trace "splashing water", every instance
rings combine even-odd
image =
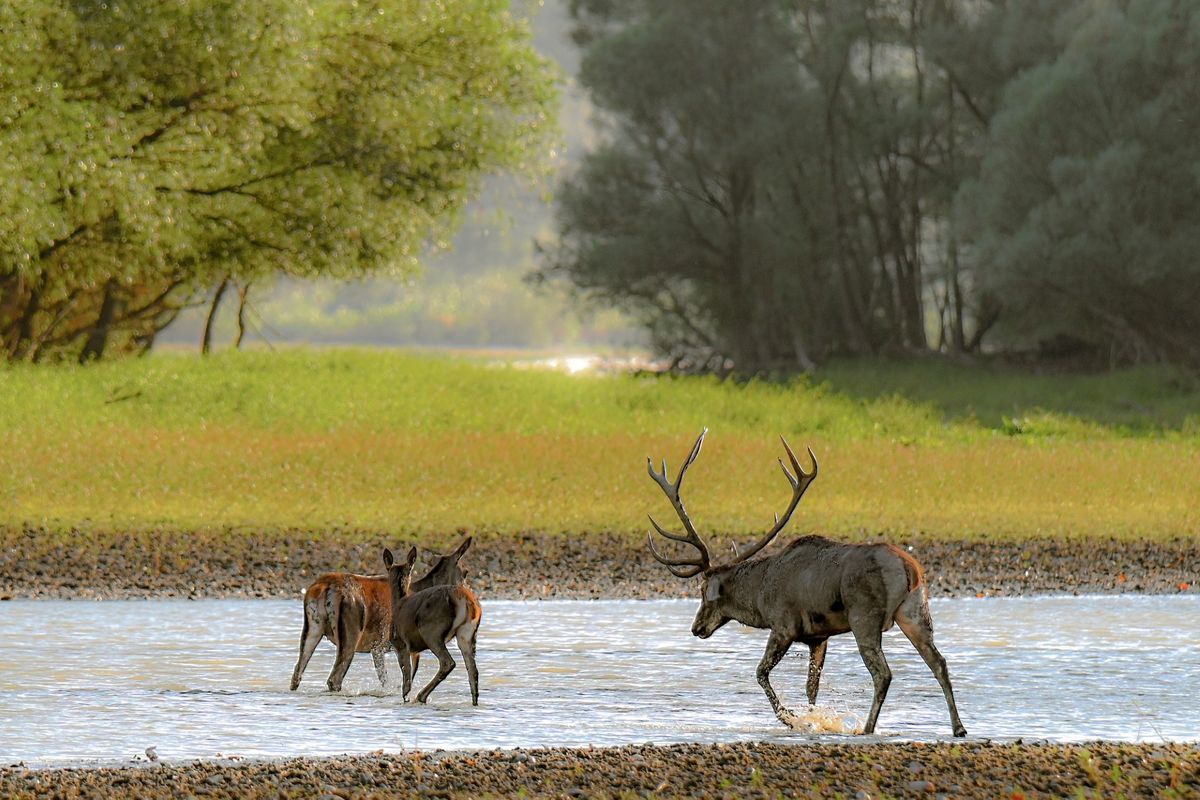
[[[862,725],[854,715],[843,713],[813,705],[805,705],[798,710],[784,709],[779,719],[794,730],[807,733],[828,733],[847,734],[858,733],[861,729]]]

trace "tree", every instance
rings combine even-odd
[[[0,73],[0,179],[15,189],[0,204],[0,352],[5,358],[37,360],[51,354],[93,358],[115,351],[144,351],[180,308],[215,288],[281,275],[338,277],[412,268],[424,243],[444,233],[486,172],[535,169],[552,135],[553,73],[530,48],[528,32],[501,0],[288,3],[277,0],[184,4],[151,0],[97,4],[50,0],[18,0],[0,9],[7,55]]]
[[[755,0],[734,5],[716,0],[580,0],[575,6],[585,53],[581,78],[610,125],[605,140],[563,184],[558,201],[559,242],[548,250],[543,276],[564,276],[585,298],[620,305],[640,316],[662,351],[702,365],[733,364],[738,371],[806,367],[832,354],[927,350],[933,318],[938,349],[976,350],[993,320],[954,234],[950,209],[957,184],[979,164],[974,148],[988,122],[978,108],[992,87],[970,50],[954,46],[990,15],[965,15],[951,0]]]
[[[979,259],[988,262],[987,284],[1003,300],[1004,320],[999,332],[1010,346],[1026,346],[1050,339],[1071,340],[1108,355],[1114,363],[1163,359],[1200,366],[1200,205],[1200,143],[1195,134],[1200,124],[1200,11],[1194,3],[1171,0],[1130,0],[1126,2],[1091,2],[1062,12],[1054,31],[1058,36],[1056,56],[1026,72],[1008,85],[992,124],[980,179],[964,188],[960,200]]]

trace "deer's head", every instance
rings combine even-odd
[[[774,526],[754,544],[740,550],[735,547],[734,559],[724,564],[713,566],[708,547],[695,528],[683,504],[680,491],[687,470],[699,455],[707,431],[706,427],[697,439],[674,482],[669,481],[666,460],[662,462],[661,472],[655,470],[652,461],[648,458],[648,472],[670,500],[685,530],[684,535],[667,531],[650,516],[650,522],[659,535],[673,541],[692,546],[696,552],[692,557],[671,558],[662,554],[655,545],[652,533],[647,535],[651,554],[675,576],[685,578],[702,575],[701,604],[693,623],[692,634],[700,638],[708,638],[734,617],[733,586],[738,573],[732,568],[748,559],[767,546],[786,525],[807,488],[817,476],[818,466],[813,450],[807,449],[813,465],[811,472],[804,471],[786,440],[781,439],[794,473],[780,459],[779,463],[793,490],[792,498],[782,518],[776,513]]]
[[[440,555],[435,563],[423,580],[431,585],[455,585],[464,582],[470,572],[460,566],[460,560],[470,547],[473,540],[470,536],[453,551],[444,555]]]
[[[405,597],[409,592],[412,579],[412,573],[417,557],[417,549],[414,545],[410,550],[405,561],[401,562],[395,559],[391,550],[387,548],[384,549],[383,556],[384,563],[387,570],[389,585],[393,591],[394,597]]]

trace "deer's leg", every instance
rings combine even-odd
[[[381,645],[371,649],[372,656],[375,669],[382,687],[387,688],[387,673],[385,659],[386,646]]]
[[[478,622],[469,620],[457,631],[456,640],[465,662],[468,675],[472,699],[472,705],[477,706],[479,694],[478,687],[478,674],[475,657],[475,646]]]
[[[947,666],[945,660],[933,643],[933,629],[931,616],[929,612],[927,596],[922,586],[910,593],[897,612],[895,621],[922,657],[937,679],[947,702],[954,736],[959,737],[966,735],[966,730],[961,721],[957,710]]]
[[[863,734],[870,734],[874,732],[879,714],[892,679],[892,674],[882,648],[882,635],[883,619],[877,615],[862,615],[850,619],[851,629],[854,635],[863,661],[873,679],[874,691],[872,706],[863,730]]]
[[[411,688],[414,669],[417,655],[414,651],[410,662],[410,652],[406,644],[400,638],[392,640],[392,646],[395,651],[402,674],[402,700],[407,701]]]
[[[438,658],[439,668],[432,680],[425,686],[417,696],[417,702],[424,704],[430,694],[445,678],[455,667],[456,663],[451,656],[443,638],[444,632],[442,636],[433,636],[425,638],[430,650]]]
[[[298,688],[303,674],[314,652],[322,637],[320,626],[310,624],[306,608],[305,619],[300,639],[300,654],[291,679],[290,688],[293,692]]]
[[[351,604],[343,603],[338,611],[336,623],[337,641],[337,655],[327,683],[328,688],[332,693],[341,691],[342,683],[354,656],[361,626],[356,611]]]
[[[810,644],[810,656],[806,688],[809,705],[816,705],[816,701],[827,648],[827,638],[819,642]]]
[[[412,677],[415,681],[415,676],[419,665],[420,653],[415,651],[410,655]]]
[[[756,674],[758,682],[763,689],[778,719],[785,724],[789,724],[786,716],[789,712],[781,704],[769,681],[769,675],[771,671],[785,655],[793,640],[791,636],[783,635],[773,631],[770,636],[763,656],[757,668]]]

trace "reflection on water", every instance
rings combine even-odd
[[[804,696],[807,648],[800,646],[775,670],[773,684],[800,717],[798,731],[778,724],[753,675],[767,634],[731,625],[706,642],[689,636],[694,601],[613,601],[487,602],[479,637],[481,706],[471,707],[465,670],[461,665],[434,693],[428,706],[402,704],[395,686],[380,689],[369,655],[358,654],[339,696],[324,691],[334,648],[321,644],[297,693],[287,691],[302,622],[300,601],[13,601],[0,606],[0,763],[59,764],[86,761],[128,761],[153,744],[162,760],[242,756],[323,755],[381,750],[753,740],[794,742],[861,725],[870,703],[871,683],[849,635],[831,640],[817,709],[808,709]],[[943,599],[933,602],[938,643],[949,663],[962,718],[972,736],[1082,740],[1197,740],[1200,730],[1186,709],[1200,680],[1200,653],[1194,633],[1200,597],[1126,597]],[[885,648],[895,676],[878,727],[883,738],[946,739],[951,729],[937,681],[901,634],[885,633]],[[427,656],[417,677],[418,688],[434,674],[433,660]],[[399,669],[389,655],[390,677],[399,683]]]

